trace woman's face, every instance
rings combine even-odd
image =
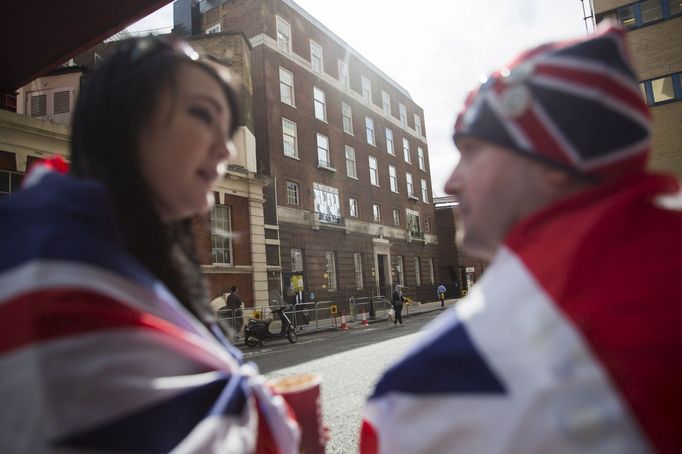
[[[216,80],[203,69],[189,63],[180,65],[176,79],[176,94],[168,88],[162,93],[147,125],[141,129],[139,144],[140,163],[143,176],[152,192],[152,198],[163,221],[177,220],[208,211],[213,204],[212,185],[222,172],[232,149],[228,133],[232,118],[223,90]]]

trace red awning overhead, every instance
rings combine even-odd
[[[36,78],[172,1],[171,0],[43,0],[38,2],[29,0],[8,0],[1,3],[0,10],[3,21],[0,31],[0,92],[17,89]]]

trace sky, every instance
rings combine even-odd
[[[451,139],[455,117],[461,108],[467,93],[478,84],[479,79],[511,60],[524,49],[549,41],[581,36],[586,33],[581,0],[422,0],[418,2],[411,0],[293,0],[304,9],[409,92],[413,100],[424,109],[424,120],[428,146],[433,193],[442,196],[444,183],[460,157]],[[173,20],[172,3],[127,28],[132,31],[153,29],[172,26]]]

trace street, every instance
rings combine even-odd
[[[327,453],[348,453],[357,452],[359,430],[364,403],[382,372],[405,353],[416,340],[420,328],[442,312],[436,311],[406,318],[404,327],[395,327],[387,321],[345,331],[322,332],[300,337],[296,344],[290,344],[285,339],[268,343],[262,348],[250,349],[244,346],[245,360],[256,362],[262,373],[271,378],[305,372],[314,372],[322,375],[322,404],[325,421],[331,432],[331,440],[327,448]]]

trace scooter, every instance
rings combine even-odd
[[[244,329],[245,337],[245,344],[250,347],[255,347],[259,345],[263,346],[263,341],[267,339],[275,339],[285,337],[292,343],[295,343],[297,339],[295,329],[285,312],[285,307],[271,311],[278,315],[281,321],[281,329],[279,333],[271,333],[269,327],[273,320],[266,321],[262,320],[249,319],[247,324]]]

